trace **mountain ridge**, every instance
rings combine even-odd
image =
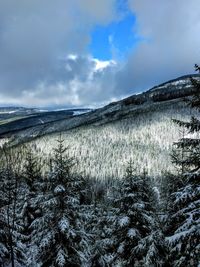
[[[12,128],[12,122],[0,126],[0,138],[9,138],[11,144],[16,145],[25,141],[25,142],[44,135],[59,132],[67,131],[78,127],[90,125],[96,126],[129,117],[142,112],[144,113],[153,110],[166,108],[170,108],[171,105],[182,105],[182,98],[190,96],[192,93],[192,86],[190,78],[200,78],[200,74],[193,74],[189,75],[185,75],[153,87],[146,91],[139,94],[130,96],[124,99],[109,104],[105,106],[81,115],[74,116],[66,118],[61,118],[60,120],[46,121],[45,123],[37,124],[33,126],[30,125],[23,128]]]

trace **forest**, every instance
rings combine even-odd
[[[112,267],[168,267],[200,267],[200,156],[200,140],[198,136],[200,129],[200,122],[197,116],[192,116],[189,122],[175,118],[171,123],[176,125],[178,139],[174,141],[172,153],[167,150],[168,144],[159,143],[169,152],[168,157],[173,165],[173,169],[165,169],[164,164],[159,183],[155,181],[155,176],[151,170],[157,166],[150,167],[140,158],[129,156],[123,158],[125,169],[124,173],[117,171],[117,165],[113,163],[116,171],[106,179],[106,175],[102,175],[103,179],[97,179],[98,174],[95,178],[95,164],[88,167],[94,170],[91,177],[79,167],[81,163],[65,142],[66,136],[62,133],[58,135],[48,156],[44,159],[40,150],[49,148],[33,148],[33,144],[22,144],[18,149],[9,147],[5,144],[1,146],[0,157],[0,267],[7,267]],[[200,82],[191,78],[194,89],[193,97],[185,99],[186,105],[199,112],[200,108]],[[101,157],[106,157],[107,151],[112,148],[108,145]],[[154,152],[155,162],[159,155]],[[97,172],[101,173],[101,166]],[[145,150],[140,148],[144,155]],[[154,133],[159,130],[155,128]]]

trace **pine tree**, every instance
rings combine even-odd
[[[4,171],[1,168],[0,173],[0,226],[1,224],[0,231],[0,266],[3,266],[4,263],[9,260],[9,233],[8,229],[9,229],[6,219],[6,203],[4,191],[5,177]]]
[[[140,176],[135,174],[134,171],[132,162],[130,162],[128,167],[126,176],[121,183],[121,190],[119,198],[116,201],[117,208],[115,225],[113,231],[113,239],[115,254],[115,258],[112,266],[117,266],[117,265],[126,267],[133,266],[164,266],[163,258],[164,252],[164,239],[162,234],[159,230],[159,226],[156,221],[155,212],[153,205],[155,195],[148,179],[146,175]]]
[[[200,121],[198,118],[192,117],[190,122],[186,122],[177,120],[174,120],[178,125],[185,128],[190,136],[184,137],[174,144],[178,154],[182,150],[186,151],[184,160],[181,160],[181,156],[176,158],[174,162],[176,165],[180,166],[184,163],[185,168],[181,175],[179,172],[177,179],[181,181],[170,193],[170,200],[167,208],[168,212],[168,218],[166,230],[167,239],[170,251],[169,260],[173,266],[178,267],[186,266],[197,267],[200,263],[200,247],[199,243],[200,237],[200,163],[200,139],[197,137],[200,130]],[[193,87],[193,97],[187,100],[189,107],[198,109],[200,112],[200,81],[191,78],[191,80]],[[195,69],[199,69],[197,65]]]
[[[23,189],[24,193],[23,198],[23,207],[22,211],[24,223],[26,234],[28,234],[30,230],[30,226],[34,219],[38,216],[39,216],[40,211],[38,210],[36,197],[38,192],[37,187],[39,186],[42,179],[41,176],[42,176],[41,171],[41,167],[39,159],[34,155],[30,147],[25,149],[25,162],[23,168],[23,183],[24,187]]]
[[[74,160],[67,155],[67,148],[63,146],[64,141],[61,137],[58,141],[58,147],[54,149],[54,154],[52,160],[52,172],[48,173],[46,184],[46,192],[40,196],[40,206],[42,210],[42,217],[35,220],[32,225],[35,228],[33,237],[35,241],[39,243],[38,259],[42,267],[50,266],[61,267],[68,266],[72,267],[83,266],[86,261],[87,263],[87,241],[86,234],[84,230],[83,220],[83,216],[80,203],[81,199],[81,193],[84,189],[84,183],[82,177],[72,174],[72,168],[74,164]],[[85,255],[82,251],[85,250]]]
[[[22,163],[23,169],[22,167],[21,184],[21,191],[19,199],[20,211],[20,216],[21,222],[23,226],[24,244],[26,245],[26,266],[32,266],[32,264],[35,260],[35,256],[37,253],[37,245],[32,242],[31,237],[33,229],[32,229],[31,225],[35,219],[41,216],[41,210],[39,206],[37,195],[41,192],[37,189],[41,187],[42,179],[40,159],[33,153],[30,146],[26,146],[23,152],[24,158]]]
[[[14,168],[15,162],[13,159],[12,154],[5,150],[3,150],[4,158],[4,163],[0,170],[0,221],[1,225],[0,236],[0,248],[1,262],[2,266],[6,264],[15,267],[16,265],[24,263],[25,254],[24,253],[25,250],[22,242],[24,238],[22,232],[23,228],[21,224],[20,225],[18,200],[19,198],[19,175]]]
[[[113,227],[112,229],[113,223],[114,223],[116,218],[115,215],[115,210],[108,202],[106,206],[105,203],[99,203],[93,207],[93,210],[91,211],[89,223],[89,232],[91,236],[91,247],[90,266],[93,267],[108,267],[112,266],[113,258],[114,260],[113,241],[112,237],[113,231]]]

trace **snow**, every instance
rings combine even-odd
[[[172,83],[173,85],[177,86],[186,84],[189,80],[187,79],[185,80],[179,80]]]
[[[129,224],[130,220],[131,219],[127,216],[123,217],[119,220],[119,223],[120,227],[123,227]]]
[[[134,228],[130,228],[128,231],[127,236],[131,238],[135,237],[136,235],[137,237],[137,233],[135,229]]]
[[[40,245],[41,248],[45,248],[46,247],[51,243],[52,237],[52,233],[50,232],[48,232],[44,237],[41,242]]]
[[[56,194],[65,192],[65,188],[61,185],[58,185],[54,190],[55,195]]]
[[[17,110],[13,110],[9,111],[0,111],[0,114],[12,114],[17,112]]]
[[[38,120],[43,124],[44,124],[44,121],[41,119]]]
[[[159,89],[159,90],[163,90],[170,87],[175,86],[175,87],[179,87],[179,88],[183,86],[186,88],[187,86],[187,88],[191,87],[191,83],[189,78],[184,78],[186,79],[181,79],[174,81],[170,81],[162,85],[158,86],[154,87],[156,88],[151,89],[152,92]]]
[[[177,233],[172,236],[167,237],[166,239],[168,242],[173,244],[179,241],[180,239],[185,237],[186,236],[191,234],[191,233],[194,229],[195,228],[190,228],[192,229],[180,232]]]
[[[136,209],[139,209],[140,210],[145,208],[145,205],[142,203],[136,203],[132,206]]]
[[[124,251],[124,243],[121,243],[119,247],[118,248],[117,252],[120,254],[122,254]]]
[[[74,116],[83,114],[88,112],[89,111],[91,110],[81,110],[79,111],[73,111],[73,114]]]
[[[0,148],[3,147],[4,144],[8,143],[9,139],[7,138],[2,138],[4,139],[0,139]]]
[[[127,196],[131,198],[134,198],[135,196],[135,194],[133,193],[129,193]]]
[[[57,252],[57,257],[56,261],[58,265],[58,266],[63,267],[64,267],[66,263],[65,258],[66,256],[64,251],[62,250],[64,249],[59,249],[58,254]]]
[[[62,233],[63,231],[63,233],[66,232],[67,229],[68,231],[70,223],[69,222],[67,218],[62,218],[59,223],[59,227]]]
[[[158,187],[156,186],[154,186],[153,189],[154,191],[157,196],[158,202],[160,202],[160,192]]]

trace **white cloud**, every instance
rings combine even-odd
[[[77,61],[75,55],[79,55],[79,59],[87,54],[88,45],[90,41],[90,33],[92,28],[98,24],[106,24],[112,21],[115,16],[115,0],[73,0],[75,1],[67,0],[28,0],[0,0],[0,93],[5,101],[12,98],[15,103],[22,102],[19,98],[24,99],[24,95],[27,94],[27,100],[24,104],[29,103],[30,94],[35,94],[39,89],[41,83],[46,84],[47,89],[55,84],[64,84],[68,87],[67,83],[71,81],[77,75],[81,81],[86,75],[90,66],[82,65],[86,61],[82,60],[80,68],[71,62],[70,64],[71,70],[67,61]]]
[[[7,104],[12,104],[32,106],[38,106],[42,107],[49,106],[97,106],[104,102],[108,102],[112,98],[114,87],[114,81],[113,81],[116,70],[118,66],[116,62],[112,60],[108,61],[101,61],[88,56],[81,57],[72,53],[65,60],[65,67],[68,72],[68,76],[67,80],[64,80],[48,82],[42,81],[33,88],[28,89],[21,92],[20,98],[10,96],[0,95],[0,105]],[[108,80],[109,79],[110,84],[108,87]]]
[[[97,71],[103,70],[104,69],[110,66],[116,66],[117,64],[117,62],[113,60],[107,60],[105,61],[99,60],[95,58],[93,59],[92,59],[95,63],[96,65],[94,70]]]
[[[67,59],[74,60],[74,61],[79,57],[77,55],[73,54],[69,54],[67,57]]]
[[[141,90],[148,89],[149,87],[181,75],[188,74],[194,72],[193,67],[194,64],[199,62],[200,56],[200,15],[199,0],[193,0],[189,1],[185,0],[167,0],[163,1],[157,0],[128,0],[132,11],[137,16],[137,30],[139,35],[144,37],[144,41],[134,50],[128,59],[126,64],[122,71],[119,72],[117,76],[117,83],[119,87],[124,86],[124,91],[131,92],[130,87],[133,93]]]
[[[147,89],[151,86],[186,73],[193,72],[193,64],[199,62],[200,54],[200,15],[199,0],[128,0],[129,5],[137,20],[136,34],[145,38],[128,56],[124,62],[106,61],[101,61],[88,54],[88,45],[90,41],[90,35],[92,28],[96,25],[105,25],[116,19],[115,0],[61,0],[57,1],[53,0],[0,0],[0,105],[11,104],[37,106],[59,105],[66,106],[99,104]],[[112,43],[112,35],[109,39],[112,52],[115,57],[118,53]]]

